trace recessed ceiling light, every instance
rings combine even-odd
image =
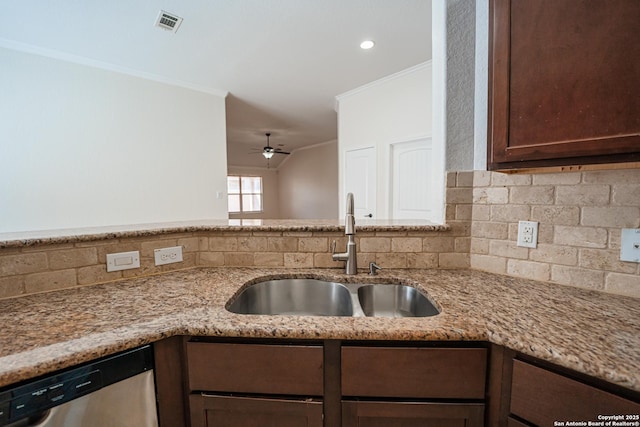
[[[360,45],[361,48],[366,50],[371,48],[374,47],[375,43],[371,40],[364,40]]]

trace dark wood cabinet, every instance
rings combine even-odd
[[[422,427],[426,426],[435,427],[484,427],[484,404],[476,403],[454,403],[392,402],[378,401],[374,402],[350,401],[344,401],[342,411],[343,417],[342,427]]]
[[[507,421],[507,427],[530,427],[529,425],[519,421],[518,420],[513,418],[514,417],[509,417]]]
[[[487,352],[486,348],[432,348],[416,347],[403,348],[344,346],[342,350],[342,396],[438,399],[484,399],[486,378]]]
[[[191,427],[215,427],[321,427],[323,423],[323,347],[319,345],[306,345],[187,342],[186,347],[186,358],[188,369],[189,407]]]
[[[187,345],[188,380],[190,391],[205,391],[251,393],[258,394],[276,394],[305,396],[323,396],[323,345],[291,345],[190,342]]]
[[[342,350],[342,427],[387,427],[391,426],[406,427],[420,426],[457,427],[480,427],[484,425],[487,348],[451,348],[344,346]]]
[[[383,347],[362,345],[346,345],[338,340],[301,344],[280,344],[276,342],[222,342],[215,340],[195,339],[185,341],[186,389],[190,425],[195,427],[278,426],[357,426],[364,427],[387,426],[457,426],[480,427],[484,423],[485,389],[488,350],[483,347],[442,347],[431,344],[420,346]]]
[[[637,34],[640,20],[640,2],[632,0],[587,1],[583,0],[490,0],[489,37],[489,86],[488,165],[491,170],[602,163],[633,162],[640,160],[640,40]]]
[[[301,400],[269,398],[225,396],[202,394],[190,395],[191,421],[191,426],[214,427],[323,427],[323,406],[321,401],[311,399]]]
[[[174,337],[155,343],[155,366],[160,426],[245,426],[406,427],[420,426],[441,427],[457,426],[476,427],[485,426],[512,427],[553,425],[554,421],[597,421],[597,415],[640,415],[640,393],[522,354],[501,346],[486,343],[408,342],[365,342],[332,340],[283,343],[277,340],[243,340],[185,337]]]
[[[640,416],[640,404],[633,401],[551,371],[517,359],[513,363],[513,367],[510,410],[512,415],[533,424],[541,426],[554,425],[554,421],[571,421],[594,422],[603,421],[597,417],[604,415],[612,415],[624,416],[636,417]],[[628,418],[629,421],[638,422],[640,419]],[[513,423],[509,425],[520,425]]]

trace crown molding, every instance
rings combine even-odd
[[[230,172],[230,169],[241,169],[245,171],[263,172],[266,171],[273,172],[277,172],[278,168],[271,168],[256,166],[251,166],[231,165],[227,165],[227,174],[235,174],[232,172]]]
[[[114,72],[173,86],[175,86],[226,98],[228,92],[217,89],[191,83],[154,74],[128,68],[109,63],[55,50],[28,44],[0,38],[0,47],[21,52],[42,56],[86,66]]]
[[[335,96],[334,109],[337,113],[339,109],[339,104],[342,100],[364,91],[368,90],[374,87],[382,85],[388,82],[405,76],[424,69],[432,67],[432,59],[390,75],[384,77]]]
[[[337,144],[337,139],[334,139],[314,144],[301,147],[294,150],[292,150],[292,154],[299,151],[303,151],[305,150],[317,148],[326,145],[333,144]]]

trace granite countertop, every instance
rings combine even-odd
[[[308,220],[292,220],[231,219],[227,220],[206,220],[108,226],[14,232],[0,232],[0,248],[23,247],[45,244],[57,244],[82,242],[106,239],[134,237],[145,237],[173,233],[217,231],[276,231],[303,232],[307,231],[326,232],[344,231],[344,221],[328,219]],[[424,220],[397,220],[359,219],[355,230],[362,232],[377,231],[447,231],[451,227],[445,224],[437,224]]]
[[[640,392],[640,310],[637,299],[469,270],[384,270],[375,278],[365,275],[347,276],[337,269],[309,269],[194,268],[175,272],[0,301],[0,320],[4,326],[0,333],[0,387],[113,353],[176,335],[305,339],[396,340],[489,341]],[[429,295],[442,311],[439,315],[425,318],[388,318],[236,315],[225,310],[225,306],[243,286],[260,279],[308,277],[358,283],[395,282],[416,286]]]

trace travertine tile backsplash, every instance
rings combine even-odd
[[[338,251],[346,246],[346,239],[343,232],[251,232],[211,231],[206,232],[171,234],[154,237],[124,238],[75,243],[0,249],[0,298],[92,284],[198,266],[228,266],[306,268],[343,268],[344,263],[331,260],[330,245],[336,239]],[[387,268],[467,268],[469,264],[469,228],[466,220],[461,226],[452,219],[451,231],[429,232],[404,231],[394,232],[359,232],[356,238],[358,245],[358,264],[364,270],[372,260]],[[141,268],[114,272],[106,272],[106,253],[140,251]],[[184,262],[160,266],[154,266],[154,249],[182,245]]]
[[[640,297],[640,264],[620,261],[620,246],[621,228],[640,228],[640,169],[539,174],[506,174],[481,171],[457,173],[458,186],[461,179],[468,183],[468,174],[473,174],[471,241],[470,256],[471,268],[515,276],[625,294]],[[530,220],[539,222],[538,248],[530,249],[516,246],[518,220]]]
[[[359,266],[364,269],[371,260],[386,268],[470,268],[520,277],[571,285],[640,297],[640,264],[619,261],[621,228],[640,228],[640,169],[579,172],[549,174],[506,174],[483,171],[449,172],[447,178],[446,220],[450,231],[405,231],[361,232],[357,234]],[[346,238],[342,232],[260,232],[208,231],[204,232],[164,234],[159,236],[120,238],[54,245],[50,244],[0,249],[0,298],[97,283],[197,266],[242,266],[304,268],[342,268],[343,263],[331,261],[330,244],[336,239],[338,251],[346,245]],[[106,272],[106,253],[140,250],[142,268],[110,273]],[[519,220],[539,221],[538,248],[530,249],[516,246],[517,224]],[[153,249],[182,245],[184,262],[157,267],[153,263]]]

